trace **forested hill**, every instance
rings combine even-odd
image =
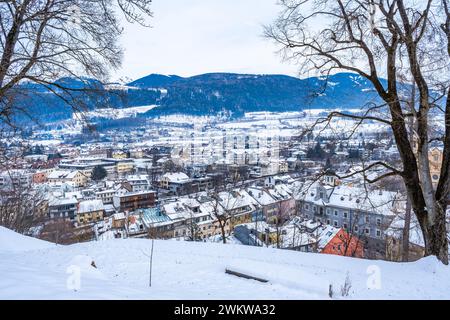
[[[149,105],[159,105],[142,116],[147,117],[172,114],[204,115],[222,113],[238,118],[246,112],[261,111],[296,111],[308,108],[358,108],[377,98],[370,83],[358,75],[347,73],[341,73],[330,76],[327,81],[316,77],[303,79],[282,75],[260,75],[212,73],[185,78],[173,75],[169,76],[153,74],[124,85],[104,85],[94,79],[60,79],[57,84],[76,89],[89,88],[89,92],[73,91],[70,96],[56,87],[51,90],[39,85],[25,83],[16,89],[19,93],[14,102],[31,117],[35,117],[43,122],[67,119],[72,116],[71,102],[83,110],[107,108],[124,108]]]

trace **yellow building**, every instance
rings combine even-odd
[[[126,152],[120,151],[116,151],[112,153],[112,158],[115,159],[124,159],[128,158],[128,156]]]
[[[443,158],[443,154],[442,150],[436,147],[435,148],[430,149],[429,154],[430,172],[432,180],[433,185],[436,189],[439,181],[442,164]]]
[[[80,225],[92,223],[102,220],[104,216],[105,209],[102,200],[89,200],[87,201],[83,201],[78,204],[77,216],[77,220]]]
[[[131,161],[122,161],[117,163],[116,168],[117,172],[119,175],[128,173],[133,172],[134,168],[134,163]]]
[[[71,183],[76,187],[85,187],[90,177],[86,175],[82,172],[77,170],[76,171],[62,170],[56,170],[51,172],[50,172],[47,177],[48,182],[53,184],[60,183]]]

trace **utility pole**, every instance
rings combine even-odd
[[[152,239],[152,245],[150,257],[150,264],[149,281],[149,285],[151,288],[152,284],[152,271],[153,255],[154,243],[154,239]]]

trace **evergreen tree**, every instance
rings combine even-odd
[[[320,142],[317,142],[314,148],[309,149],[307,153],[307,157],[311,159],[324,159],[326,155],[326,153],[323,149],[320,144]]]
[[[92,180],[97,181],[103,180],[107,175],[107,172],[105,168],[101,166],[95,166],[93,169],[91,177]]]

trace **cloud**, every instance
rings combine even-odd
[[[270,23],[275,19],[279,10],[273,0],[155,0],[153,4],[154,18],[150,20],[153,27],[149,29],[137,25],[124,22],[125,30],[121,41],[125,51],[125,55],[122,69],[114,76],[119,77],[126,76],[134,79],[151,73],[176,74],[183,76],[190,76],[210,72],[271,73],[296,74],[296,66],[280,63],[280,57],[275,54],[277,48],[268,40],[262,37],[263,30],[261,25]]]

